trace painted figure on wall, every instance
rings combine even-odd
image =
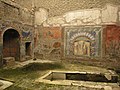
[[[64,34],[65,38],[64,37],[65,44],[65,48],[64,53],[66,57],[68,56],[72,58],[73,57],[77,57],[75,56],[80,57],[82,56],[85,57],[83,56],[88,57],[94,56],[92,57],[97,57],[101,55],[101,33],[102,27],[99,26],[97,27],[88,26],[90,27],[87,26],[85,27],[80,26],[82,27],[65,27],[65,32],[64,30],[65,36]]]
[[[85,41],[81,40],[82,41],[75,41],[74,44],[74,55],[79,55],[90,56],[90,42]]]
[[[22,31],[23,40],[28,41],[26,40],[31,40],[32,33],[29,31]]]

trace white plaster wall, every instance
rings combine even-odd
[[[102,9],[98,8],[88,9],[78,10],[65,13],[64,15],[58,16],[47,18],[46,12],[43,12],[42,10],[41,14],[39,10],[39,12],[36,12],[36,24],[40,24],[39,25],[43,23],[43,26],[67,26],[74,25],[72,26],[83,25],[98,25],[118,23],[118,21],[120,21],[120,20],[117,20],[120,16],[120,12],[118,16],[118,6],[115,6],[108,4]]]
[[[78,20],[82,22],[80,23],[99,23],[102,21],[100,20],[99,19],[99,18],[101,14],[100,15],[100,10],[94,9],[93,10],[91,9],[87,10],[81,10],[70,12],[69,12],[62,16],[65,18],[66,22],[68,22],[68,23],[73,21],[74,20]]]
[[[39,10],[35,12],[35,24],[37,25],[41,25],[46,19],[47,21],[48,15],[48,11],[47,10],[43,8],[39,8]]]
[[[58,16],[50,18],[47,19],[47,23],[51,25],[53,24],[57,25],[60,24],[64,24],[65,22],[64,18],[61,16]]]
[[[117,15],[118,11],[118,7],[114,6],[108,4],[105,9],[102,10],[102,15],[101,19],[102,17],[102,22],[105,23],[116,23],[118,18],[118,13]]]
[[[26,8],[23,8],[21,11],[21,18],[23,23],[25,24],[32,25],[33,23],[34,18],[33,20],[33,14],[32,16],[31,12],[28,12],[30,11]]]

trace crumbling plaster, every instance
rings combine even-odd
[[[107,5],[103,8],[100,8],[86,9],[72,11],[64,13],[63,15],[51,17],[48,17],[49,13],[50,12],[45,11],[47,12],[44,11],[42,14],[41,10],[39,13],[38,11],[36,12],[40,14],[36,14],[36,15],[35,17],[37,18],[34,20],[38,22],[35,24],[39,25],[44,24],[42,25],[46,27],[47,25],[48,27],[51,26],[69,26],[73,25],[71,26],[86,25],[103,25],[114,24],[118,24],[120,22],[119,20],[120,12],[119,14],[120,10],[119,12],[119,6],[112,5],[110,4],[105,4]],[[44,16],[41,15],[43,14]],[[39,23],[38,21],[39,19]]]

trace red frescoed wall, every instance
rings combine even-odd
[[[109,25],[111,26],[107,26],[105,29],[105,33],[106,31],[105,35],[106,39],[105,40],[105,51],[106,55],[108,55],[112,56],[117,57],[116,55],[118,55],[120,51],[120,26],[113,25]]]
[[[61,31],[59,27],[44,27],[43,30],[43,37],[46,38],[53,39],[57,39],[61,38]]]
[[[52,58],[52,54],[53,56],[53,58],[58,57],[60,57],[61,45],[62,40],[62,36],[61,33],[62,35],[61,28],[62,27],[42,27],[40,31],[39,29],[39,39],[38,46],[36,48],[36,53],[40,54],[44,54],[42,55],[46,56],[44,55],[49,56]]]
[[[44,40],[43,45],[43,47],[46,46],[53,48],[57,46],[58,47],[62,46],[61,45],[61,39],[62,35],[61,37],[61,31],[60,27],[44,27],[42,30],[42,36],[43,34],[42,39]]]
[[[117,42],[120,41],[120,26],[116,26],[114,25],[112,26],[107,26],[106,29],[106,41],[108,45],[111,41],[113,41],[113,40]]]

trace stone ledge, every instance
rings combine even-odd
[[[49,71],[48,73],[36,80],[35,81],[35,82],[39,82],[51,84],[53,84],[57,85],[55,84],[60,85],[71,85],[81,87],[85,87],[86,89],[89,88],[92,90],[93,88],[97,90],[120,90],[118,83],[113,83],[109,82],[111,83],[105,82],[97,82],[87,81],[83,81],[69,80],[65,79],[65,75],[63,74],[68,73],[74,73],[72,74],[76,73],[89,74],[87,73],[92,74],[102,74],[100,73],[90,72],[86,72],[72,71]],[[108,74],[110,75],[108,76],[112,77],[111,74],[113,74],[109,72]],[[57,72],[58,77],[57,75],[56,77],[55,74],[56,74]],[[55,77],[55,81],[53,77],[54,75]],[[58,74],[60,73],[60,75],[59,75]],[[111,78],[109,78],[111,79],[113,78]]]
[[[14,66],[15,64],[15,58],[13,57],[7,57],[3,58],[3,64],[8,67]]]
[[[3,90],[11,86],[12,85],[14,84],[11,82],[6,81],[2,80],[0,80],[0,82],[4,85],[0,86],[0,90]]]

